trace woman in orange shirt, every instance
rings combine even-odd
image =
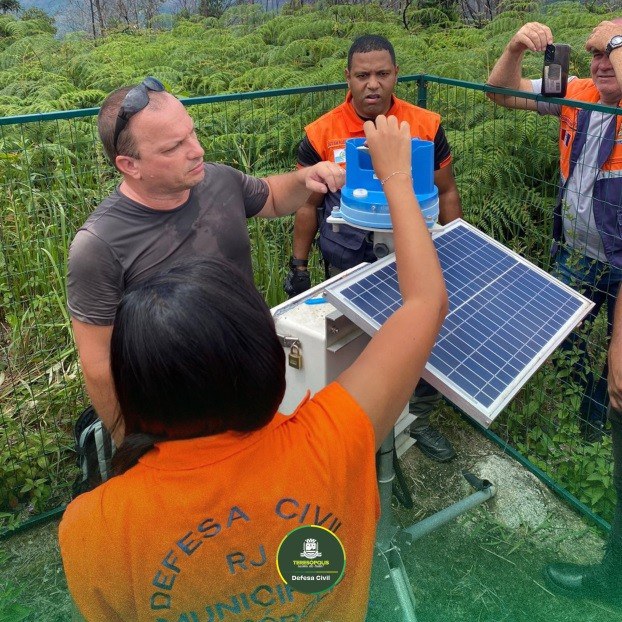
[[[270,313],[258,292],[231,266],[217,259],[177,266],[140,284],[125,295],[117,311],[111,345],[111,368],[126,436],[115,456],[116,476],[70,503],[60,527],[61,550],[68,583],[80,616],[88,621],[135,620],[190,622],[221,620],[293,622],[299,620],[359,622],[365,619],[376,523],[379,514],[374,455],[402,411],[421,374],[447,310],[447,297],[437,256],[412,189],[409,124],[381,116],[364,126],[376,176],[382,181],[392,217],[402,307],[389,318],[352,365],[330,385],[302,403],[291,417],[276,412],[285,391],[285,361]],[[305,593],[284,582],[275,563],[279,545],[289,532],[304,525],[320,525],[338,536],[346,555],[344,578],[327,592]],[[304,557],[321,557],[316,545],[305,542]]]

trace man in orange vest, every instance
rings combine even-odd
[[[345,166],[345,139],[364,136],[363,123],[380,115],[394,115],[401,121],[408,121],[412,136],[434,142],[434,180],[439,192],[439,222],[445,224],[462,215],[459,195],[451,166],[451,155],[439,115],[399,99],[394,94],[399,69],[392,44],[384,36],[366,35],[355,40],[348,53],[348,63],[345,75],[349,89],[345,102],[305,127],[306,134],[298,149],[298,168],[311,166],[320,161],[327,160]],[[376,260],[369,232],[341,224],[337,233],[326,221],[334,206],[340,205],[340,190],[326,195],[313,194],[296,213],[294,228],[293,255],[290,261],[290,270],[285,281],[285,292],[292,296],[307,290],[312,285],[307,267],[310,250],[319,228],[319,243],[325,264],[327,275],[331,276],[365,261],[372,262]],[[419,448],[430,458],[443,462],[450,460],[455,454],[451,444],[435,429],[429,426],[428,418],[441,396],[427,383],[421,380],[411,402],[411,411],[418,416],[410,431]]]
[[[488,94],[493,101],[510,108],[530,110],[560,116],[560,191],[554,219],[553,248],[558,276],[593,300],[596,304],[589,318],[594,319],[602,305],[606,303],[608,312],[608,336],[612,331],[616,299],[622,277],[622,237],[620,233],[622,218],[622,115],[590,110],[501,94]],[[559,592],[572,596],[583,596],[622,601],[622,414],[616,410],[622,408],[622,360],[621,313],[617,313],[617,323],[609,354],[610,372],[606,368],[597,380],[589,373],[581,409],[584,436],[588,441],[599,440],[602,435],[607,407],[607,375],[612,380],[609,387],[612,407],[609,416],[612,428],[614,464],[614,483],[618,501],[605,556],[600,564],[589,566],[562,563],[546,565],[545,576],[550,586]],[[566,95],[568,99],[600,104],[617,108],[622,100],[622,18],[602,22],[593,30],[586,43],[586,50],[592,54],[590,79],[569,79]],[[522,61],[526,51],[543,52],[553,41],[552,31],[544,24],[534,22],[526,24],[513,36],[489,76],[489,85],[536,93],[541,93],[541,81],[522,78]],[[587,355],[584,342],[578,342],[584,353],[579,364],[584,366]]]

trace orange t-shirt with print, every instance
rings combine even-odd
[[[80,613],[89,621],[209,622],[219,620],[250,622],[264,619],[357,622],[365,619],[379,502],[375,475],[374,434],[371,422],[353,398],[336,382],[309,398],[290,416],[277,414],[268,426],[247,436],[230,432],[210,437],[160,443],[143,457],[136,466],[70,503],[59,528],[61,551],[69,588]],[[293,591],[280,579],[276,566],[276,550],[286,534],[299,526],[320,524],[338,535],[347,555],[344,578],[330,591],[316,596]]]

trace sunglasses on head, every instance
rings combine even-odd
[[[144,79],[142,83],[128,91],[119,109],[114,132],[113,141],[113,145],[115,152],[117,149],[117,144],[119,136],[126,127],[131,118],[137,113],[144,109],[148,105],[149,101],[148,91],[160,92],[165,91],[164,85],[157,79],[151,76]]]

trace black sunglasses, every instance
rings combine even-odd
[[[126,127],[131,118],[137,113],[144,109],[148,105],[149,101],[148,91],[160,92],[165,91],[164,85],[157,79],[151,76],[144,79],[142,83],[128,91],[119,109],[114,132],[113,141],[113,146],[116,153],[118,139],[120,134]]]

